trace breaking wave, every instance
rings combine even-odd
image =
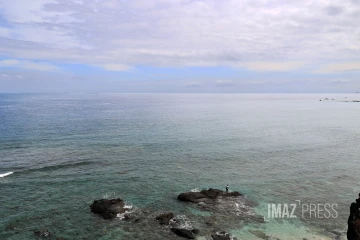
[[[8,173],[0,174],[0,178],[2,178],[10,175],[14,173],[12,172],[6,172]]]

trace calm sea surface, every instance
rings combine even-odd
[[[360,103],[341,102],[347,99],[360,99],[360,94],[143,94],[66,94],[62,95],[30,94],[0,94],[0,174],[10,172],[15,173],[0,179],[0,239],[35,239],[33,231],[39,229],[47,229],[56,236],[71,239],[168,239],[166,232],[153,227],[140,227],[122,220],[104,221],[90,212],[89,206],[94,199],[120,197],[135,208],[148,210],[150,215],[163,211],[173,211],[194,220],[198,213],[188,205],[178,203],[176,196],[181,192],[211,187],[224,189],[225,184],[230,184],[230,189],[242,192],[250,199],[258,203],[254,210],[259,214],[267,216],[267,203],[294,203],[296,199],[304,203],[337,204],[338,217],[326,219],[313,218],[309,219],[271,219],[265,223],[242,224],[237,216],[222,226],[240,239],[258,239],[252,232],[256,230],[278,239],[330,239],[340,235],[345,238],[346,224],[350,204],[360,191]],[[318,101],[327,97],[336,100]],[[301,211],[297,208],[296,213],[301,217]]]

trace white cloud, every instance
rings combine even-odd
[[[204,85],[202,83],[198,82],[189,82],[184,85],[187,87],[192,87],[190,88],[195,87],[201,87]]]
[[[10,1],[0,0],[0,10],[6,24],[0,27],[0,52],[12,58],[39,60],[43,59],[100,66],[109,71],[123,71],[131,67],[140,65],[165,67],[210,66],[222,66],[247,68],[252,71],[294,71],[314,64],[321,65],[336,61],[346,62],[352,59],[360,61],[360,13],[360,4],[354,0],[288,1],[246,0],[242,1],[234,0],[135,0],[131,1],[109,0],[105,1],[91,0],[84,1],[76,0],[35,0],[30,2],[26,0],[14,0]],[[330,66],[331,71],[347,71],[347,67],[334,68]],[[318,72],[328,72],[326,67]]]
[[[24,69],[34,70],[43,71],[56,71],[60,69],[60,68],[54,65],[44,62],[36,62],[24,60],[11,59],[7,59],[5,60],[1,60],[0,63],[0,68],[9,67],[19,68]]]
[[[352,82],[348,79],[334,79],[330,81],[332,82],[330,83],[337,84],[346,84]]]
[[[360,61],[358,62],[343,62],[332,64],[325,65],[314,71],[314,73],[324,74],[335,73],[343,72],[348,71],[356,71],[360,72]]]
[[[233,81],[229,80],[218,80],[215,82],[216,86],[223,87],[227,87],[234,86],[235,84]]]
[[[100,67],[102,67],[106,70],[111,71],[125,71],[131,69],[131,67],[126,65],[120,64],[105,64]]]
[[[244,66],[246,68],[250,70],[257,71],[291,71],[295,70],[300,69],[306,65],[306,63],[302,62],[273,62],[269,61],[267,62],[247,62],[240,65],[240,66]]]

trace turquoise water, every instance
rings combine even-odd
[[[120,197],[135,208],[148,211],[150,217],[161,211],[173,211],[190,219],[195,226],[201,226],[201,219],[212,214],[178,202],[175,197],[181,192],[210,187],[223,188],[228,183],[231,190],[237,190],[259,204],[254,209],[258,214],[267,215],[267,203],[293,203],[296,199],[306,203],[338,203],[338,217],[327,219],[271,219],[265,223],[244,223],[236,215],[219,224],[241,239],[258,239],[252,232],[256,230],[270,236],[282,239],[319,239],[344,238],[349,206],[360,191],[359,157],[360,123],[360,104],[340,102],[344,100],[360,98],[354,94],[203,94],[65,94],[61,95],[31,94],[1,94],[0,99],[0,173],[13,172],[15,173],[0,179],[1,206],[0,239],[35,239],[33,231],[39,229],[47,229],[55,235],[70,239],[171,239],[172,235],[149,221],[140,227],[117,219],[113,221],[103,221],[89,211],[89,206],[94,199]],[[335,98],[335,101],[318,101],[326,97]],[[15,230],[4,229],[11,224]]]

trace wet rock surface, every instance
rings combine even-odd
[[[218,240],[237,239],[225,232],[221,232],[222,230],[237,229],[242,228],[247,223],[263,223],[263,217],[256,214],[252,208],[257,204],[249,200],[239,192],[227,192],[216,189],[209,189],[196,192],[187,192],[178,195],[178,202],[174,202],[176,208],[180,206],[181,212],[159,212],[159,206],[150,206],[145,209],[132,208],[128,211],[123,200],[119,198],[110,200],[104,199],[97,200],[92,203],[90,207],[91,211],[98,214],[105,219],[117,219],[106,224],[117,228],[121,223],[122,227],[129,239],[136,236],[136,239],[162,239],[175,240],[180,238],[189,239],[195,239],[198,237],[209,240]],[[181,204],[180,202],[185,202],[190,204]]]
[[[50,237],[52,235],[48,230],[42,229],[40,230],[35,230],[34,232],[35,236],[40,237]]]
[[[171,212],[166,212],[168,213],[164,213],[157,216],[156,219],[161,225],[168,225],[170,222],[175,216],[175,214]]]
[[[206,226],[209,227],[215,227],[226,228],[226,224],[228,227],[230,222],[242,220],[245,222],[258,223],[264,223],[264,219],[263,216],[256,214],[253,208],[258,204],[248,199],[239,192],[227,192],[220,190],[211,188],[207,190],[203,190],[199,192],[190,192],[182,193],[178,195],[178,200],[180,201],[192,203],[197,208],[212,214],[210,217],[204,217]],[[218,223],[225,223],[224,225]]]
[[[177,199],[180,201],[196,203],[204,202],[205,203],[209,203],[213,202],[217,199],[220,198],[237,197],[243,195],[239,192],[227,192],[217,189],[213,189],[211,188],[207,190],[203,190],[199,192],[188,192],[179,194]]]
[[[190,230],[183,228],[171,228],[171,231],[178,236],[189,239],[195,239],[195,233],[198,231],[194,230]]]
[[[129,208],[125,208],[125,204],[123,200],[119,198],[115,199],[109,199],[111,200],[105,199],[96,200],[91,204],[90,208],[93,213],[97,213],[105,219],[114,219],[117,215],[118,214],[125,213],[125,211]]]

